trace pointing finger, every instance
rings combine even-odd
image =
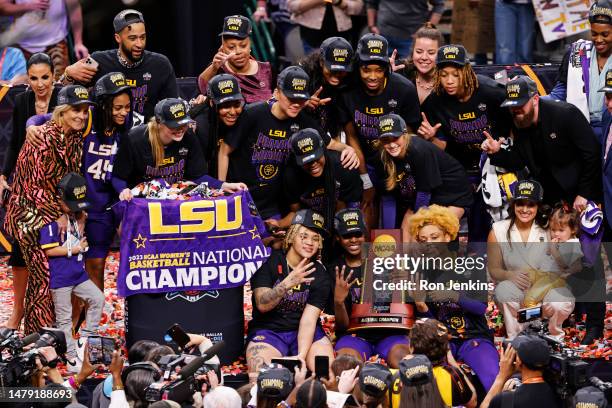
[[[428,125],[429,123],[428,119],[425,113],[423,112],[421,112],[422,118],[423,116],[423,121],[427,123]]]
[[[321,85],[317,90],[312,96],[318,98],[323,89],[323,88]]]

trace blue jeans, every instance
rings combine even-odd
[[[496,63],[507,65],[517,63],[525,63],[532,62],[532,53],[535,34],[534,24],[535,18],[534,8],[532,4],[519,4],[496,0],[495,9]]]
[[[397,59],[405,59],[409,57],[412,50],[412,46],[413,42],[412,38],[406,39],[404,40],[389,36],[385,36],[388,42],[389,48],[388,47],[389,56],[391,56],[394,49],[397,49]]]

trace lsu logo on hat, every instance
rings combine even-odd
[[[232,93],[234,88],[234,82],[231,80],[223,80],[225,81],[220,81],[218,84],[218,88],[222,94],[225,94]]]
[[[317,213],[313,213],[312,218],[313,224],[320,228],[323,228],[324,222],[324,217]]]
[[[314,148],[314,143],[313,139],[309,137],[298,141],[297,146],[298,144],[298,147],[302,153],[307,153],[313,150]]]
[[[442,51],[446,59],[456,59],[459,53],[459,48],[455,46],[445,46]]]
[[[178,103],[171,106],[170,106],[169,110],[172,115],[176,119],[186,116],[185,107],[183,103]]]
[[[294,78],[293,77],[291,87],[292,85],[293,90],[298,91],[303,91],[306,89],[306,85],[307,83],[305,79],[301,78]]]
[[[89,94],[88,93],[87,89],[84,87],[80,86],[74,89],[74,91],[75,95],[80,99],[88,99]]]
[[[236,31],[236,32],[240,31],[240,29],[243,23],[243,21],[239,18],[238,18],[231,17],[227,19],[227,29],[231,31]]]
[[[86,186],[78,186],[80,187],[75,187],[73,190],[73,194],[76,199],[79,200],[85,198],[86,192]]]
[[[611,85],[612,87],[612,70],[609,70],[606,74],[606,86],[610,87]]]
[[[368,40],[367,45],[369,52],[373,53],[374,54],[381,54],[382,52],[383,46],[383,42],[380,40]]]
[[[520,90],[520,84],[516,83],[515,84],[511,84],[507,85],[506,89],[508,98],[519,98]]]
[[[118,87],[126,86],[125,77],[122,73],[117,73],[110,76],[110,79],[113,84]]]
[[[348,57],[348,49],[342,49],[334,48],[332,52],[333,57],[336,62],[345,62]]]
[[[392,131],[393,130],[394,122],[393,118],[385,118],[379,122],[379,126],[381,131],[384,132]]]

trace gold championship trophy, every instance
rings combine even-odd
[[[379,275],[375,275],[373,271],[373,261],[374,257],[384,258],[393,257],[402,250],[401,231],[394,228],[394,230],[372,230],[372,242],[365,254],[363,265],[363,281],[360,304],[353,304],[348,332],[366,329],[378,329],[382,328],[393,329],[411,329],[414,323],[414,306],[408,303],[408,297],[404,290],[374,290],[374,281],[379,279],[384,282],[390,282],[399,281],[393,270],[385,271]]]

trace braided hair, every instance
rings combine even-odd
[[[468,98],[472,96],[478,87],[479,83],[476,75],[470,64],[468,63],[463,66],[454,66],[457,70],[459,74],[459,83],[457,97],[459,99]],[[441,81],[441,74],[443,67],[437,67],[434,77],[434,84],[433,91],[438,95],[442,95],[445,91]]]

